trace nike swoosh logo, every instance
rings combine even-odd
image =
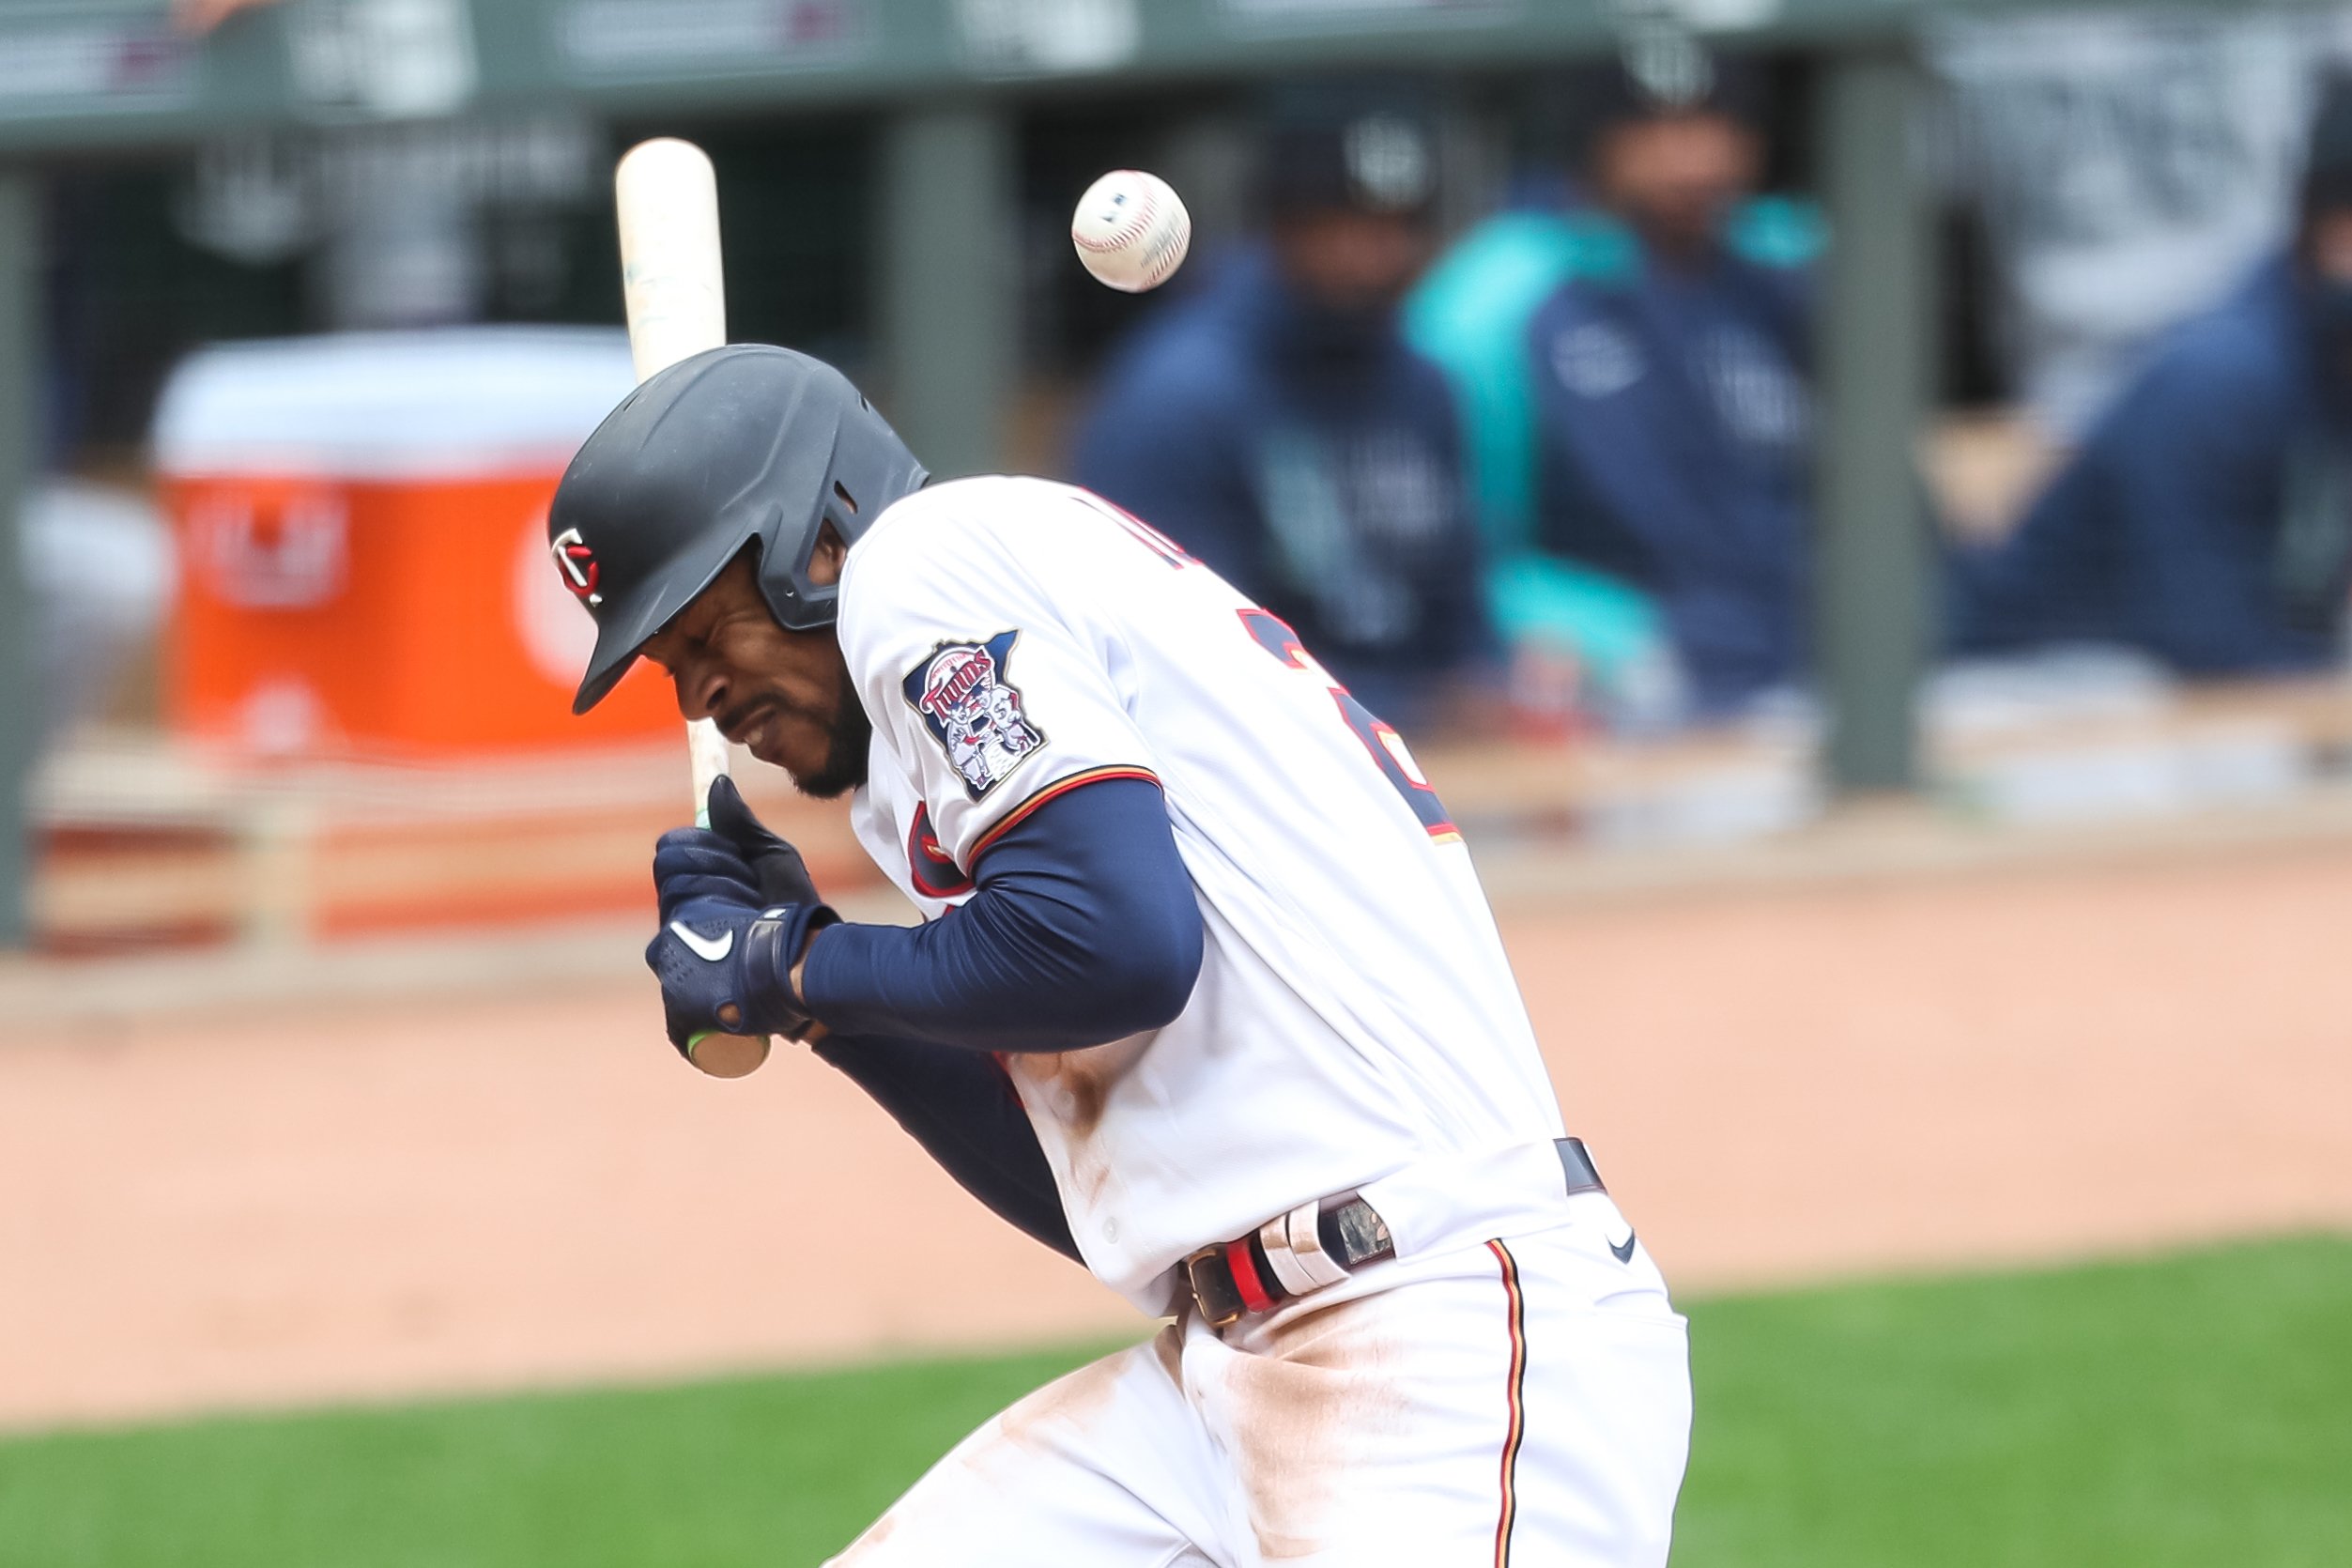
[[[1609,1243],[1609,1251],[1622,1263],[1630,1264],[1637,1243],[1636,1232],[1630,1229],[1622,1246],[1615,1243]]]
[[[731,951],[735,936],[733,930],[727,930],[716,940],[704,937],[694,931],[682,921],[671,921],[669,930],[700,958],[707,961],[715,963],[727,958]]]

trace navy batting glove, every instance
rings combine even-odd
[[[723,775],[713,782],[707,802],[711,828],[683,828],[665,833],[656,844],[653,869],[661,917],[666,924],[685,901],[703,897],[736,899],[760,905],[817,904],[822,902],[798,850],[763,825],[744,801],[733,781]]]
[[[684,1056],[694,1038],[708,1033],[803,1036],[814,1021],[792,986],[791,973],[812,931],[839,918],[822,904],[762,905],[732,896],[689,897],[666,913],[662,929],[646,949],[646,961],[662,987],[668,1037]]]
[[[727,845],[753,873],[753,882],[766,904],[818,903],[822,901],[798,849],[765,826],[753,813],[731,778],[723,774],[714,780],[706,801],[711,832]]]
[[[665,833],[656,842],[652,867],[661,921],[667,925],[686,902],[713,898],[764,908],[770,901],[761,898],[755,871],[722,838],[706,829],[684,828]]]

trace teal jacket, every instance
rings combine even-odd
[[[1528,346],[1530,326],[1538,313],[1565,284],[1577,281],[1621,285],[1638,276],[1643,260],[1638,241],[1623,224],[1599,212],[1521,208],[1503,212],[1474,228],[1437,262],[1407,300],[1405,320],[1407,340],[1446,373],[1463,423],[1463,460],[1489,558],[1488,598],[1496,625],[1507,641],[1545,643],[1580,658],[1606,685],[1616,671],[1653,652],[1667,633],[1650,596],[1618,577],[1540,549],[1538,474],[1543,460],[1538,392]],[[1732,217],[1726,244],[1740,258],[1768,268],[1800,268],[1817,257],[1824,238],[1818,214],[1806,205],[1768,197],[1745,204]]]

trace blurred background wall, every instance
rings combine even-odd
[[[2329,367],[2294,451],[2203,464],[2216,495],[2175,519],[2099,478],[2099,434],[2183,327],[2225,307],[2267,261],[2294,250],[2293,311],[2320,310],[2306,236],[2314,129],[2347,26],[2333,8],[1845,6],[1827,0],[1298,4],[1293,0],[321,0],[124,4],[0,10],[11,338],[0,346],[26,614],[5,678],[23,872],[0,878],[21,938],[70,947],[359,919],[254,894],[254,844],[329,845],[357,767],[405,767],[460,815],[536,758],[662,733],[657,692],[594,727],[552,726],[541,709],[577,635],[550,582],[529,583],[529,513],[606,393],[580,378],[592,339],[524,331],[618,323],[608,171],[618,149],[656,131],[701,141],[720,167],[733,335],[792,344],[841,361],[945,473],[1004,467],[1078,477],[1145,513],[1196,504],[1117,441],[1143,409],[1176,407],[1154,337],[1213,341],[1233,310],[1336,309],[1299,280],[1305,213],[1407,225],[1379,307],[1448,383],[1421,411],[1317,415],[1317,441],[1362,443],[1382,417],[1455,427],[1432,473],[1462,526],[1382,511],[1393,474],[1332,514],[1354,607],[1309,602],[1298,496],[1261,505],[1276,462],[1197,420],[1157,447],[1171,473],[1250,464],[1253,500],[1198,502],[1239,530],[1204,552],[1340,657],[1388,669],[1400,723],[1521,760],[1491,819],[1596,843],[1747,836],[1801,825],[1854,792],[1897,790],[1995,817],[2098,817],[2288,796],[2332,776],[2342,582]],[[1194,260],[1158,295],[1115,295],[1070,264],[1067,210],[1092,176],[1126,164],[1162,172],[1193,208]],[[1389,115],[1423,182],[1392,216],[1349,183],[1345,138]],[[146,833],[188,861],[172,893],[115,898],[105,858]],[[1302,408],[1322,395],[1262,322],[1231,374]],[[529,909],[537,896],[462,887],[390,905]],[[2300,315],[2271,351],[2277,377],[2328,328]],[[2255,681],[2205,725],[2189,685]],[[1260,306],[1234,278],[1269,253],[1276,276]],[[196,866],[209,844],[236,893],[205,896]],[[1471,553],[1458,604],[1429,587]],[[2126,409],[2124,449],[2166,416]]]

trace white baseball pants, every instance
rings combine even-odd
[[[1217,1332],[1188,1315],[1145,1343],[1066,1376],[992,1420],[945,1457],[835,1563],[839,1568],[1250,1568],[1268,1562],[1427,1568],[1661,1568],[1668,1555],[1672,1511],[1686,1460],[1690,1413],[1686,1330],[1654,1268],[1604,1193],[1567,1199],[1567,1223],[1367,1268],[1349,1280]]]

